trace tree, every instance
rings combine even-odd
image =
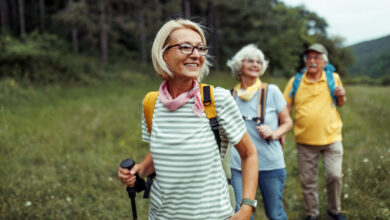
[[[0,17],[1,29],[2,31],[6,31],[8,28],[8,21],[9,23],[8,16],[9,16],[8,9],[8,5],[6,0],[0,0]]]
[[[100,8],[99,25],[99,30],[100,36],[99,40],[100,50],[100,59],[103,64],[105,64],[107,63],[108,55],[107,36],[106,21],[106,6],[105,1],[100,1],[99,8]]]
[[[23,38],[25,34],[25,24],[24,13],[23,0],[18,0],[18,4],[19,20],[19,25],[20,37],[22,37]]]
[[[41,33],[43,33],[45,29],[45,0],[39,0],[39,4],[40,24],[40,29]]]

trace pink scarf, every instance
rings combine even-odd
[[[182,106],[190,99],[195,96],[195,103],[193,107],[193,111],[196,116],[201,117],[202,110],[204,109],[201,98],[200,89],[198,84],[194,79],[193,84],[193,88],[189,91],[181,94],[174,99],[171,96],[168,91],[168,84],[166,80],[161,84],[161,85],[159,89],[159,96],[160,100],[166,108],[170,111],[174,111]]]

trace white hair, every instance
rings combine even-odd
[[[163,25],[158,32],[153,43],[151,53],[153,65],[155,70],[160,77],[164,79],[169,79],[174,77],[174,75],[166,63],[163,58],[163,54],[168,45],[169,38],[171,33],[175,30],[180,29],[189,29],[193,30],[199,34],[202,40],[203,45],[207,46],[205,36],[201,25],[189,20],[185,19],[173,19],[175,20],[170,20]],[[210,62],[207,60],[208,56],[205,57],[205,62],[202,67],[201,72],[197,80],[200,81],[204,76],[208,75],[209,71]]]
[[[262,63],[262,67],[261,71],[260,76],[263,75],[266,70],[268,66],[269,61],[265,60],[265,57],[262,51],[260,49],[259,50],[255,44],[249,44],[240,49],[231,59],[227,61],[226,65],[230,68],[233,76],[240,82],[242,63],[243,60],[248,58],[259,57]]]

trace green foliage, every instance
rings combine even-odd
[[[356,63],[352,66],[349,69],[351,76],[368,76],[374,78],[378,78],[390,75],[390,51],[390,36],[386,36],[375,40],[364,42],[350,46],[353,48],[356,59]]]
[[[0,79],[5,78],[12,78],[18,81],[29,82],[36,84],[65,83],[93,83],[98,79],[102,78],[103,72],[100,65],[96,59],[80,55],[70,54],[67,50],[67,43],[63,41],[55,35],[46,34],[42,35],[35,32],[25,36],[24,40],[20,40],[9,36],[2,36],[0,42],[1,47],[0,62]]]
[[[120,160],[131,157],[140,162],[148,149],[148,145],[141,141],[141,102],[146,92],[157,89],[161,80],[157,77],[122,69],[115,67],[112,71],[119,72],[124,81],[120,83],[108,83],[85,86],[72,86],[26,87],[11,79],[0,80],[0,167],[0,219],[120,219],[131,218],[130,203],[125,189],[117,179],[117,170]],[[343,211],[349,219],[390,219],[390,189],[388,185],[390,174],[390,135],[389,128],[390,110],[389,87],[359,86],[347,86],[348,101],[346,105],[339,109],[343,122],[344,151],[343,166],[344,177],[343,190]],[[305,215],[304,211],[297,167],[296,150],[292,132],[288,132],[284,151],[288,176],[286,182],[284,197],[284,203],[289,219],[303,219]],[[227,88],[233,87],[237,82],[229,73],[219,72],[210,74],[204,81]],[[319,166],[319,193],[321,218],[326,218],[326,194],[323,190],[325,186],[324,169]],[[148,207],[148,201],[137,195],[137,206],[140,219],[145,219]],[[287,80],[280,78],[272,78],[265,75],[263,81],[276,84],[283,89]],[[256,219],[266,219],[261,203],[256,212]],[[257,198],[261,201],[261,196],[258,190]]]

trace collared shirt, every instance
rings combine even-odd
[[[295,108],[295,114],[294,118],[295,120],[294,131],[296,142],[298,143],[310,145],[326,145],[342,140],[342,136],[341,132],[342,128],[342,122],[335,103],[333,103],[327,83],[325,72],[323,71],[320,79],[316,82],[310,81],[307,77],[307,73],[305,73],[296,94],[293,102],[293,98],[289,96],[294,79],[294,76],[290,79],[284,91],[284,97],[288,104],[292,104]],[[338,74],[333,74],[336,86],[342,86],[342,83]]]

